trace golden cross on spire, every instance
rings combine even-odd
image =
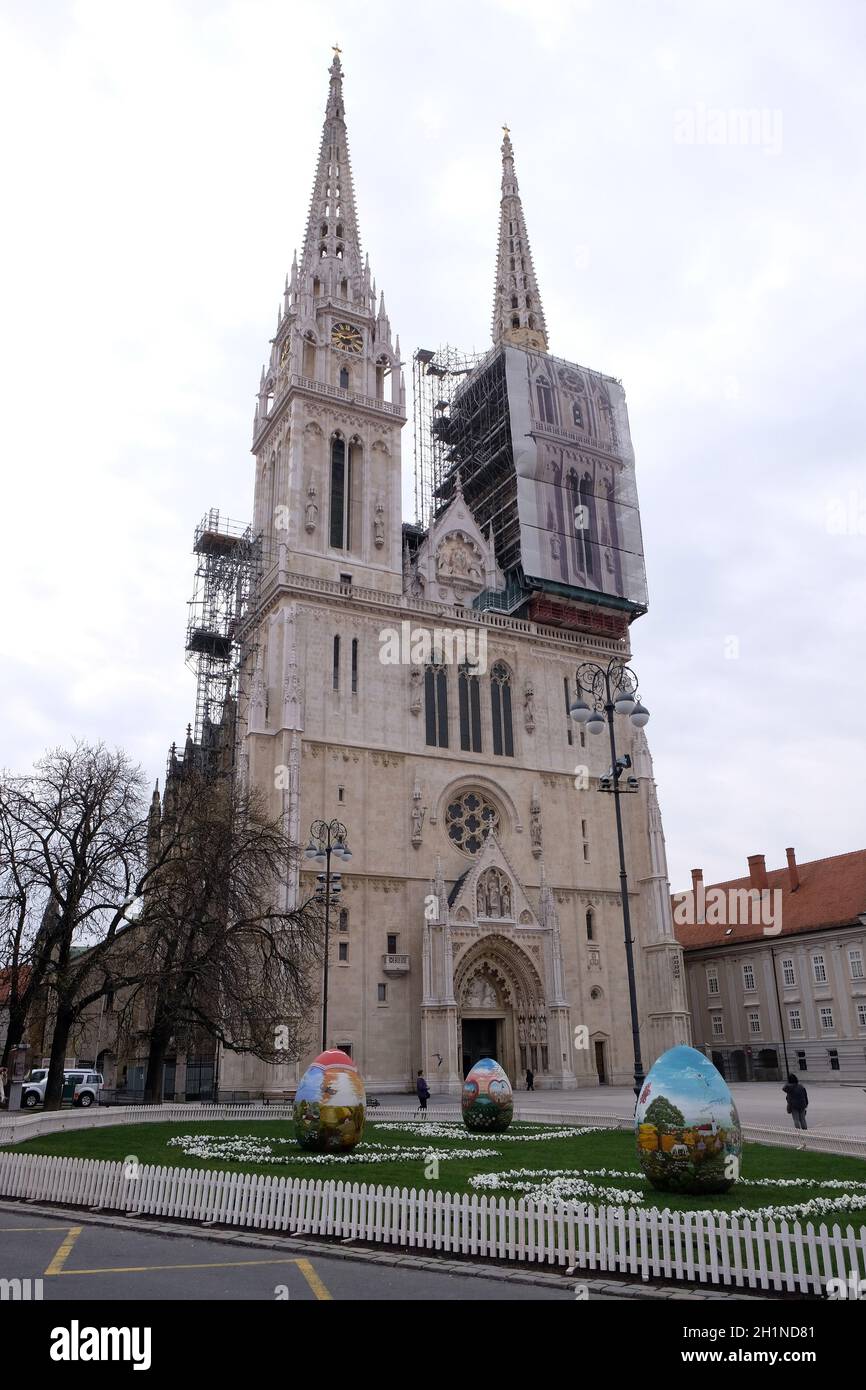
[[[504,133],[507,137],[510,133],[510,129],[506,123],[502,128]]]
[[[339,45],[335,44],[331,50],[339,57],[342,51]]]

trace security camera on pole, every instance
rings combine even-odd
[[[607,775],[600,779],[599,790],[611,793],[614,798],[619,858],[621,895],[633,1042],[635,1095],[639,1095],[644,1082],[644,1070],[641,1058],[637,999],[621,812],[619,800],[621,795],[638,791],[638,783],[636,777],[628,776],[625,786],[619,785],[623,772],[631,766],[630,755],[618,759],[615,740],[614,713],[629,718],[635,727],[643,728],[649,720],[649,712],[640,701],[638,694],[638,678],[632,670],[614,657],[605,667],[593,662],[584,663],[576,670],[577,696],[570,710],[571,716],[592,734],[601,734],[607,725],[610,740],[611,768]],[[581,698],[581,693],[591,697],[591,704]]]

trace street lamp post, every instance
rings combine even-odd
[[[332,889],[331,857],[335,857],[345,862],[351,859],[352,853],[348,846],[346,827],[335,819],[329,822],[318,820],[314,821],[310,830],[310,842],[305,851],[305,857],[325,866],[323,890],[317,890],[317,896],[323,891],[325,912],[324,927],[324,961],[322,1003],[322,1051],[327,1049],[327,1028],[329,961],[329,934],[330,908],[332,896],[338,901],[341,890],[339,883]],[[340,875],[335,876],[339,881]]]
[[[632,766],[629,754],[618,759],[615,740],[614,713],[629,717],[634,727],[643,728],[648,721],[649,713],[639,700],[637,677],[633,671],[616,658],[612,658],[606,667],[593,662],[584,663],[577,669],[577,695],[570,711],[573,718],[592,733],[598,735],[608,728],[611,757],[611,772],[600,780],[599,790],[611,793],[614,799],[619,859],[620,884],[633,1042],[634,1074],[634,1091],[638,1097],[645,1079],[640,1047],[638,1008],[620,800],[621,795],[639,791],[637,779],[632,775],[628,777],[624,789],[620,784],[622,774]],[[591,704],[581,698],[581,693],[591,697]]]

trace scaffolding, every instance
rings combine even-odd
[[[415,509],[417,525],[426,529],[439,508],[437,499],[448,469],[446,439],[448,419],[453,399],[459,387],[487,354],[474,352],[468,353],[447,345],[434,350],[418,348],[413,357],[413,414],[415,470]]]
[[[261,537],[253,537],[252,528],[220,516],[219,510],[211,509],[196,528],[193,547],[197,562],[186,637],[187,664],[195,674],[197,686],[195,720],[190,736],[203,764],[209,766],[220,750],[234,763],[237,699],[240,691],[234,686],[242,668],[239,630],[242,620],[256,605],[262,569]],[[248,644],[242,655],[249,655]]]

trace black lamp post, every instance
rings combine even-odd
[[[347,842],[347,831],[345,826],[335,819],[328,822],[316,819],[311,826],[310,842],[305,851],[306,857],[325,867],[316,895],[319,901],[324,901],[325,914],[323,992],[322,997],[322,1051],[327,1049],[328,980],[329,976],[329,929],[331,900],[338,902],[341,891],[340,874],[331,872],[331,856],[347,861],[353,856]],[[332,888],[332,878],[337,881]]]
[[[615,740],[614,713],[629,717],[634,727],[643,728],[648,721],[649,713],[639,700],[637,676],[617,658],[612,658],[606,668],[594,662],[583,663],[577,670],[577,695],[570,711],[573,718],[592,733],[598,735],[608,728],[611,757],[611,771],[607,776],[600,779],[599,790],[611,793],[614,799],[620,872],[620,883],[633,1041],[634,1071],[634,1089],[637,1097],[641,1091],[645,1075],[641,1058],[637,998],[620,801],[621,794],[638,792],[638,780],[630,774],[624,788],[619,784],[623,773],[632,766],[629,754],[618,759]],[[591,697],[591,704],[580,698],[582,692]]]

